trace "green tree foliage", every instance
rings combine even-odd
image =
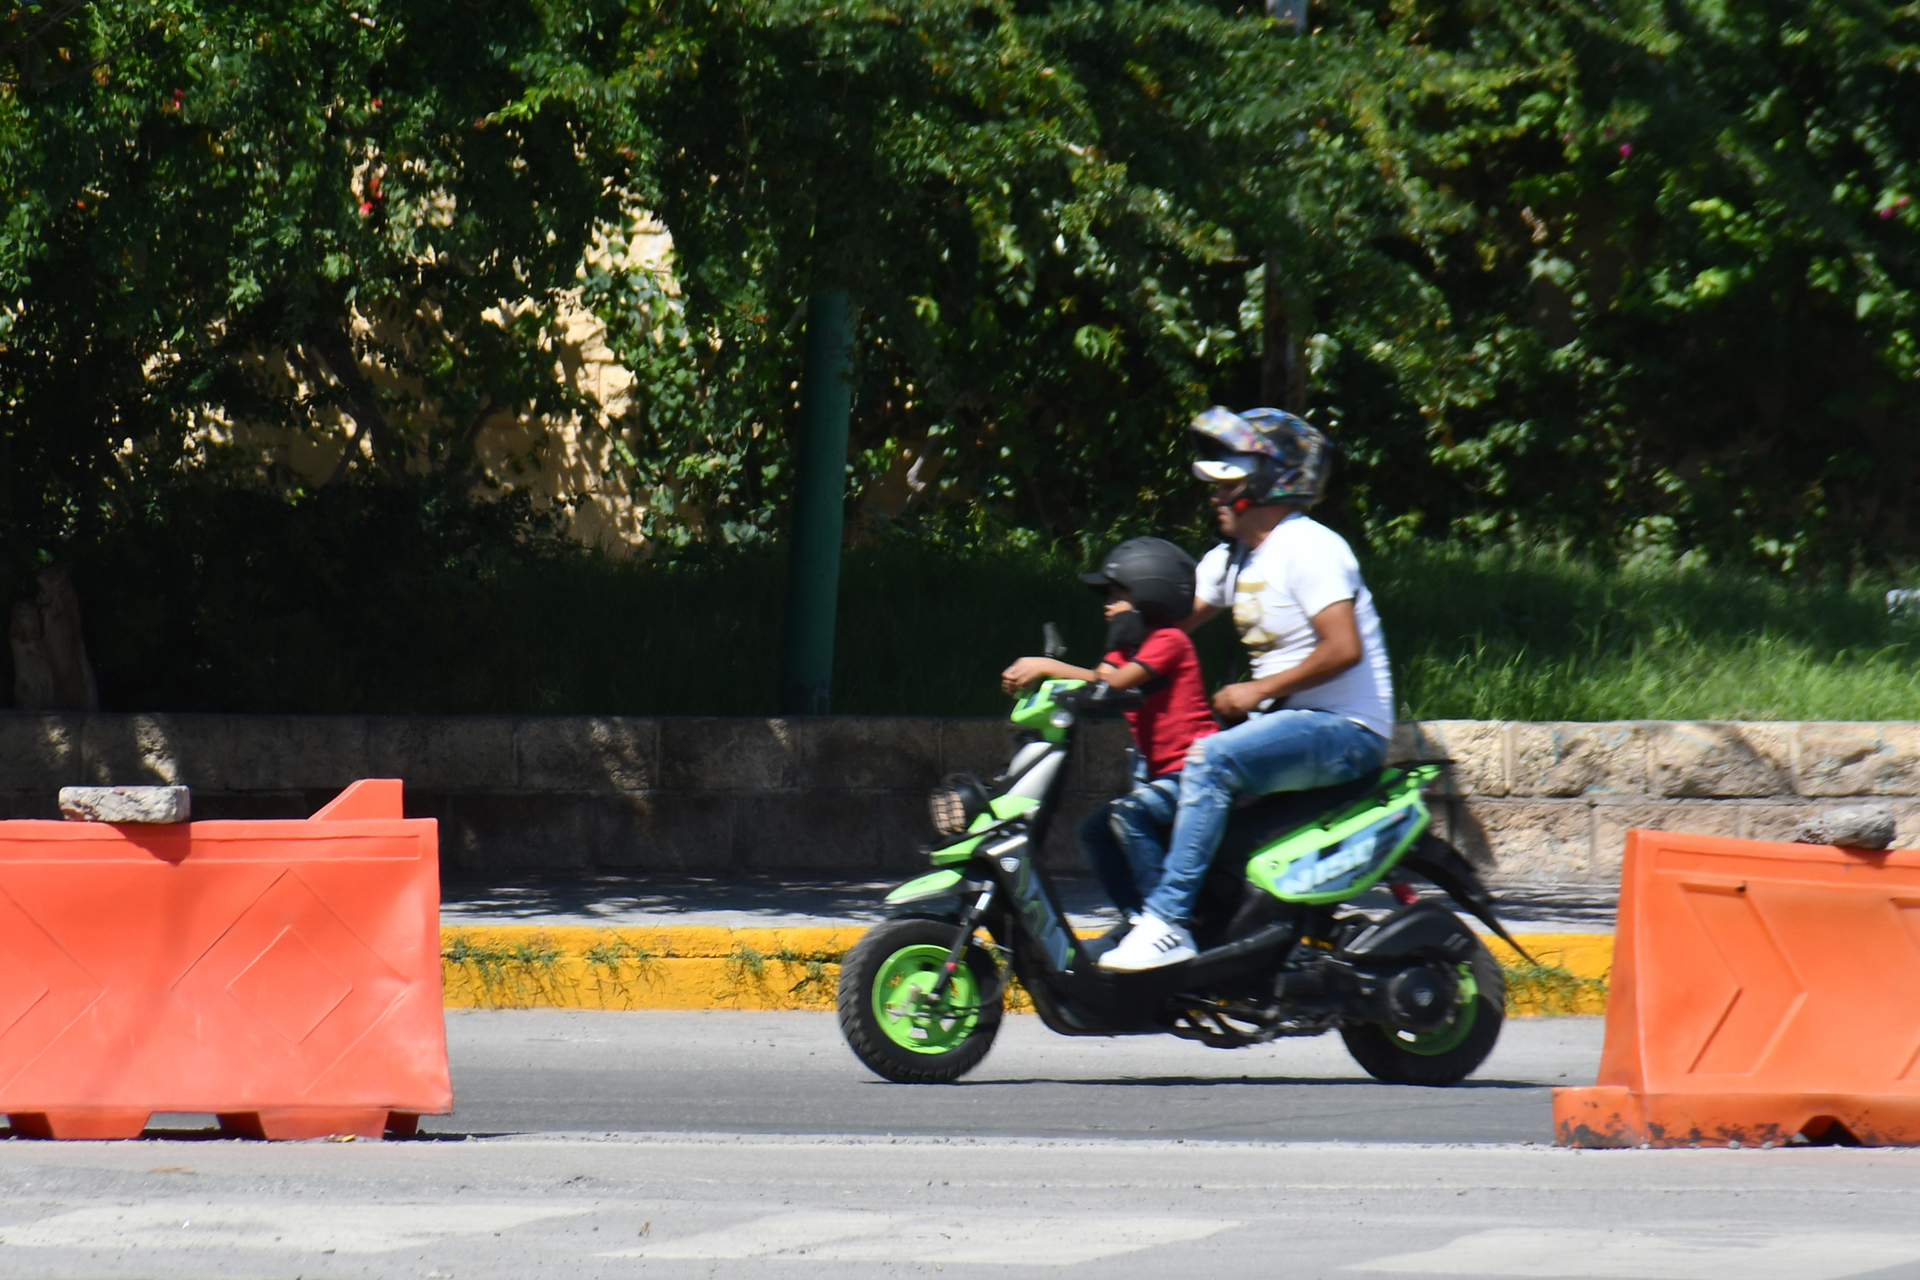
[[[1311,416],[1334,431],[1346,456],[1340,518],[1377,539],[1408,533],[1569,537],[1597,548],[1691,550],[1798,570],[1909,562],[1920,546],[1908,496],[1916,477],[1912,160],[1919,146],[1912,7],[1867,3],[1750,5],[1422,0],[1317,6],[1303,39],[1243,11],[1199,3],[984,5],[927,2],[827,9],[786,0],[636,6],[617,87],[657,161],[636,190],[675,232],[685,295],[607,281],[594,296],[634,362],[663,361],[640,435],[661,483],[738,534],[774,520],[801,302],[812,288],[851,286],[864,309],[855,484],[874,482],[924,454],[937,487],[905,502],[948,528],[1019,528],[1090,542],[1123,524],[1185,524],[1196,513],[1179,465],[1181,420],[1206,401],[1248,404],[1257,394],[1262,248],[1273,247],[1312,371]]]
[[[190,435],[239,417],[351,432],[338,482],[473,484],[472,431],[493,409],[573,414],[614,434],[632,487],[652,494],[661,540],[724,545],[778,533],[805,298],[845,286],[861,308],[852,503],[938,540],[1100,541],[1127,525],[1199,529],[1179,433],[1193,408],[1255,401],[1269,251],[1312,371],[1309,414],[1334,432],[1345,457],[1335,518],[1381,542],[1411,531],[1691,550],[1796,569],[1909,562],[1920,547],[1915,508],[1914,154],[1920,154],[1914,8],[1878,0],[1326,0],[1298,38],[1227,0],[922,0],[827,7],[801,0],[506,0],[474,8],[439,0],[46,2],[17,4],[0,39],[0,175],[10,199],[0,242],[0,419],[6,452],[0,518],[16,561],[72,543],[178,471]],[[617,422],[560,376],[552,322],[576,287],[639,384],[632,409]],[[644,211],[665,221],[677,248],[671,281],[632,260],[619,231]]]
[[[1382,74],[1345,100],[1407,212],[1398,241],[1419,334],[1381,332],[1322,313],[1340,347],[1320,391],[1362,473],[1358,505],[1376,527],[1425,515],[1428,529],[1563,531],[1604,547],[1649,544],[1802,570],[1912,562],[1920,549],[1912,496],[1920,460],[1920,390],[1914,342],[1916,271],[1915,157],[1920,147],[1920,10],[1898,4],[1567,0],[1547,4],[1411,1],[1386,10],[1340,9],[1321,38],[1348,50],[1375,49]]]
[[[653,162],[633,190],[673,231],[682,295],[671,299],[645,276],[596,273],[588,293],[623,357],[655,390],[635,412],[633,446],[653,479],[738,539],[775,524],[804,301],[811,293],[847,287],[861,308],[854,496],[890,472],[908,511],[960,536],[1025,527],[1054,539],[1162,513],[1182,422],[1245,364],[1249,255],[1229,223],[1245,211],[1251,118],[1209,120],[1221,101],[1278,66],[1270,24],[1195,4],[1018,6],[937,0],[828,9],[802,0],[659,0],[634,7],[623,71],[596,93],[627,111]]]
[[[549,321],[557,293],[571,287],[597,223],[612,210],[604,175],[621,166],[560,102],[530,104],[524,67],[563,44],[575,62],[583,56],[573,15],[527,0],[470,5],[438,0],[379,0],[362,5],[304,0],[150,0],[81,4],[51,1],[14,7],[0,43],[0,186],[9,194],[0,250],[0,518],[13,579],[36,558],[93,541],[187,481],[219,483],[225,476],[181,471],[236,418],[295,426],[323,437],[345,423],[336,481],[367,471],[397,485],[418,471],[471,479],[473,433],[492,410],[566,411],[579,401],[558,373]]]

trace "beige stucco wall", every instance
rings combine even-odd
[[[601,409],[599,422],[573,417],[529,417],[505,410],[487,417],[475,436],[475,450],[488,484],[500,491],[530,490],[536,505],[554,513],[569,536],[618,558],[640,552],[646,543],[639,522],[654,495],[632,492],[604,424],[627,412],[634,379],[606,346],[602,323],[580,304],[577,289],[560,308],[556,319],[559,371],[574,390],[592,399]],[[314,430],[261,421],[236,421],[207,412],[195,426],[203,460],[221,449],[225,464],[250,467],[269,484],[290,474],[312,485],[326,483],[351,447],[371,460],[363,442],[353,443],[349,420],[338,412],[326,414]],[[670,293],[671,236],[660,223],[644,218],[627,230],[627,263],[661,272]],[[252,372],[266,383],[302,390],[310,374],[277,352],[254,356]],[[389,389],[417,391],[417,384],[382,369],[371,369],[371,379]],[[399,430],[424,432],[431,424],[415,416],[395,416]],[[612,253],[603,241],[588,260],[604,264]],[[364,334],[375,322],[362,315],[355,325]]]

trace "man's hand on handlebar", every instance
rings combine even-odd
[[[1267,698],[1271,696],[1263,687],[1261,682],[1246,682],[1226,685],[1217,691],[1212,700],[1214,710],[1226,723],[1233,723],[1243,720]]]

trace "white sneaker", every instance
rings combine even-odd
[[[1116,947],[1101,957],[1099,963],[1102,968],[1118,971],[1139,971],[1171,965],[1195,958],[1198,953],[1191,934],[1183,927],[1166,923],[1148,914],[1137,917],[1135,926]]]

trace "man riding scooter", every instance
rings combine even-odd
[[[880,1076],[897,1082],[951,1082],[975,1068],[989,1050],[1016,980],[1046,1028],[1066,1036],[1168,1034],[1227,1049],[1337,1031],[1359,1065],[1379,1080],[1439,1086],[1461,1080],[1487,1059],[1504,1021],[1504,971],[1460,912],[1517,947],[1495,914],[1496,901],[1459,851],[1433,832],[1424,793],[1442,771],[1437,763],[1382,769],[1392,701],[1377,618],[1346,543],[1302,513],[1323,487],[1327,442],[1305,422],[1268,409],[1237,415],[1215,409],[1195,423],[1228,544],[1207,557],[1195,593],[1203,619],[1229,606],[1254,659],[1253,680],[1221,689],[1215,704],[1241,723],[1193,742],[1182,770],[1172,852],[1158,867],[1140,919],[1113,952],[1072,933],[1041,855],[1087,723],[1141,709],[1152,696],[1147,641],[1104,671],[1015,663],[1003,679],[1024,690],[1008,716],[1019,735],[1006,768],[992,779],[953,773],[928,798],[936,841],[924,848],[933,869],[887,894],[884,921],[868,931],[843,960],[836,1000],[841,1028],[855,1056]],[[1400,904],[1382,914],[1356,908],[1355,900],[1388,882]],[[1110,607],[1145,594],[1102,566]],[[1127,967],[1102,962],[1145,936],[1149,955]],[[1404,880],[1426,878],[1453,904],[1417,899]],[[1197,934],[1199,946],[1152,947],[1153,934]]]
[[[1229,729],[1196,741],[1180,774],[1179,802],[1163,868],[1131,932],[1099,962],[1109,970],[1136,971],[1178,962],[1196,954],[1187,923],[1237,797],[1335,786],[1377,771],[1384,762],[1393,717],[1391,680],[1378,615],[1346,540],[1304,514],[1322,495],[1332,449],[1319,431],[1293,415],[1266,407],[1239,414],[1217,406],[1194,418],[1190,432],[1202,457],[1192,471],[1212,486],[1219,527],[1229,540],[1208,553],[1199,566],[1195,608],[1185,625],[1190,631],[1229,607],[1252,663],[1252,680],[1220,688],[1212,704]]]

